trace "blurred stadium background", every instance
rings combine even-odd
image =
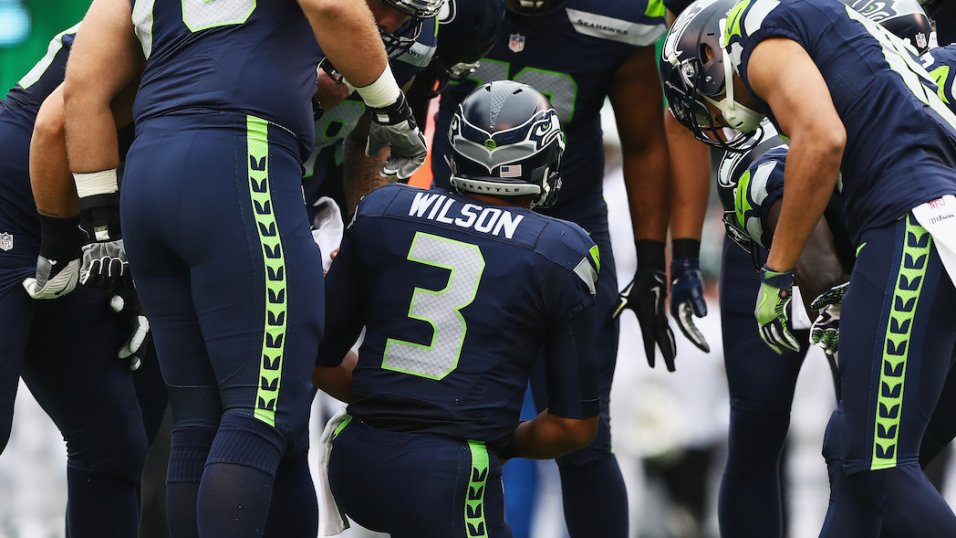
[[[709,316],[700,323],[714,351],[708,355],[700,353],[675,330],[679,342],[678,371],[674,374],[646,367],[638,325],[631,315],[622,321],[620,354],[612,399],[616,451],[627,479],[631,503],[632,536],[643,538],[683,538],[716,536],[716,491],[723,462],[728,413],[727,391],[722,362],[716,282],[723,233],[719,208],[714,200],[707,223],[702,252],[702,265],[709,282]],[[0,538],[62,538],[66,498],[65,477],[65,448],[58,432],[21,383],[11,441],[0,461]],[[785,483],[788,511],[788,537],[809,538],[817,535],[827,506],[828,486],[820,450],[824,427],[835,402],[830,375],[822,354],[815,350],[807,359],[796,392],[786,462]],[[90,0],[0,0],[0,84],[4,93],[45,53],[50,37],[77,22],[83,15]],[[608,161],[605,185],[619,276],[625,280],[634,272],[634,254],[612,118],[605,114]],[[553,462],[541,462],[532,467],[537,477],[537,495],[525,504],[531,519],[527,538],[563,538],[559,483]],[[956,501],[956,479],[949,468],[943,472],[945,493],[952,506]],[[342,536],[353,538],[372,536],[354,528]],[[418,177],[416,183],[426,184],[428,177]],[[142,536],[157,536],[146,528]],[[322,424],[315,423],[317,437]]]

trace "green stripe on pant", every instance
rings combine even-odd
[[[468,489],[466,495],[464,513],[466,536],[470,538],[479,538],[488,536],[485,518],[484,502],[486,485],[489,473],[489,457],[487,449],[484,443],[479,441],[468,441],[471,457],[471,468]]]
[[[897,277],[885,334],[878,391],[871,470],[894,468],[897,463],[897,448],[904,393],[905,378],[911,332],[927,267],[932,244],[931,235],[910,216],[906,215],[906,226],[899,271]]]
[[[265,301],[264,332],[254,417],[274,427],[281,377],[286,328],[287,308],[287,289],[285,263],[278,226],[273,209],[269,185],[268,162],[268,121],[252,116],[247,116],[248,179],[252,208],[263,256],[265,284]]]

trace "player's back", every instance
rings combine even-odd
[[[768,37],[781,36],[799,42],[820,70],[836,109],[846,129],[847,138],[841,169],[843,176],[843,199],[847,212],[848,228],[857,240],[864,229],[891,222],[915,206],[950,191],[956,192],[956,116],[946,108],[935,93],[931,78],[920,63],[914,49],[876,23],[841,3],[828,0],[749,0],[738,3],[728,15],[725,35],[733,61],[746,82],[749,58],[755,43]]]
[[[481,440],[493,445],[503,443],[514,429],[532,365],[538,357],[551,324],[577,314],[592,304],[597,260],[596,249],[583,230],[573,224],[545,217],[523,208],[486,205],[472,198],[439,189],[424,191],[401,186],[378,189],[364,200],[349,235],[360,295],[364,298],[366,334],[354,375],[352,415],[383,429],[437,433],[460,439]]]
[[[146,59],[145,68],[134,108],[134,115],[137,121],[190,109],[249,114],[277,124],[296,135],[302,152],[307,156],[313,137],[311,98],[315,91],[316,67],[319,60],[319,49],[308,21],[295,0],[275,0],[268,2],[249,0],[218,0],[214,2],[199,0],[133,0],[133,22]]]

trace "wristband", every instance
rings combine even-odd
[[[82,240],[82,233],[79,227],[80,217],[60,218],[40,215],[41,235],[40,255],[45,258],[59,262],[66,262],[80,257]]]
[[[85,198],[101,195],[113,195],[118,191],[117,168],[91,173],[75,173],[73,174],[78,196],[81,200]]]
[[[639,240],[635,242],[637,255],[638,269],[645,269],[665,271],[665,245],[663,242],[654,240]]]
[[[390,66],[387,63],[385,69],[376,81],[367,86],[355,89],[368,107],[375,108],[383,108],[393,104],[400,98],[401,91],[392,73]]]
[[[690,258],[699,258],[701,241],[689,238],[683,238],[681,239],[673,239],[671,244],[672,246],[672,257],[675,259]]]

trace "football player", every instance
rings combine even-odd
[[[377,189],[362,201],[328,275],[328,305],[335,305],[338,315],[329,318],[314,377],[319,387],[349,402],[349,418],[336,429],[329,464],[329,481],[337,503],[351,517],[367,528],[388,532],[395,538],[511,536],[504,520],[500,469],[502,461],[513,457],[554,458],[589,444],[595,434],[600,409],[594,343],[594,303],[600,262],[595,245],[580,226],[530,212],[529,207],[552,204],[561,185],[558,172],[564,145],[559,119],[545,97],[527,85],[507,80],[483,85],[463,101],[450,123],[452,192],[438,188],[428,191],[397,185]],[[543,346],[550,389],[546,409],[532,420],[518,424],[518,415],[530,373]],[[364,326],[366,334],[353,372],[340,365]],[[393,493],[414,483],[415,495]]]
[[[323,285],[314,275],[322,261],[313,241],[302,202],[301,167],[313,144],[311,101],[315,88],[320,42],[325,53],[375,112],[370,138],[391,146],[390,169],[410,172],[424,160],[425,145],[390,70],[373,17],[364,3],[311,0],[258,3],[249,0],[128,2],[124,0],[94,0],[76,40],[64,87],[68,155],[81,203],[105,216],[96,236],[103,244],[118,241],[120,220],[137,289],[149,317],[175,417],[166,497],[172,536],[263,536],[268,518],[271,535],[314,536],[316,532],[315,496],[307,468],[307,424],[313,391],[308,379],[323,324]],[[118,160],[110,101],[142,70],[134,111],[138,133],[127,157],[119,221],[115,170]]]
[[[822,536],[877,536],[882,526],[893,535],[948,536],[956,532],[956,517],[919,469],[918,457],[930,410],[935,408],[951,365],[956,330],[941,320],[944,312],[956,305],[956,292],[946,270],[953,234],[938,226],[956,189],[956,116],[945,107],[911,46],[848,6],[823,0],[781,3],[772,0],[708,1],[694,3],[674,24],[673,37],[665,46],[662,76],[672,112],[701,139],[727,149],[744,150],[756,144],[760,121],[765,114],[790,140],[785,177],[785,191],[771,249],[761,272],[761,287],[755,312],[761,337],[773,348],[798,348],[788,324],[795,263],[836,188],[840,190],[848,233],[858,255],[841,309],[840,364],[842,399],[828,426],[824,450],[843,456],[838,483],[841,502],[831,504]],[[678,46],[685,34],[695,43],[693,50]]]
[[[729,227],[724,241],[720,282],[720,298],[722,338],[731,405],[728,453],[722,476],[718,500],[718,519],[722,534],[730,536],[781,536],[784,532],[784,508],[780,478],[781,455],[786,439],[795,384],[808,345],[809,333],[795,330],[794,335],[800,346],[800,351],[785,350],[777,357],[752,330],[755,322],[752,301],[760,286],[758,275],[750,269],[753,263],[761,265],[767,253],[764,249],[748,247],[746,252],[732,244],[734,227]],[[675,197],[671,228],[676,237],[683,229],[699,235],[710,185],[700,186],[700,180],[686,161],[693,160],[694,153],[674,153],[682,148],[671,145],[672,156],[685,164],[672,170]],[[906,0],[869,10],[868,15],[898,35],[924,47],[928,45],[929,21],[914,0]],[[746,163],[763,154],[752,149],[745,158],[742,153],[735,159],[725,158],[721,172],[730,161],[743,173]],[[689,202],[678,205],[679,193],[689,193],[687,198],[692,201],[695,195],[701,202],[697,208]],[[774,133],[768,133],[762,145],[782,145]],[[871,2],[848,0],[862,9],[875,7]],[[675,278],[672,287],[673,296],[677,296],[681,281]],[[806,285],[801,285],[805,299],[812,300],[817,294],[806,292]],[[724,183],[718,181],[718,192],[725,194]],[[686,137],[694,138],[691,132],[680,127]],[[763,180],[748,183],[764,187]],[[690,314],[677,312],[678,320]],[[677,125],[676,117],[669,114],[671,121]],[[711,175],[708,167],[701,174]],[[673,1],[675,8],[684,7]],[[693,42],[681,46],[694,46]]]
[[[667,148],[663,128],[663,110],[659,86],[654,79],[655,55],[653,46],[664,30],[664,6],[657,0],[635,2],[620,0],[507,0],[504,28],[492,51],[481,59],[479,68],[460,84],[450,86],[444,91],[436,121],[436,132],[446,132],[458,104],[475,86],[491,80],[509,79],[531,85],[548,97],[561,119],[567,136],[568,152],[561,166],[564,194],[555,207],[544,210],[545,214],[574,222],[586,230],[601,250],[602,266],[596,301],[597,354],[601,372],[602,418],[596,440],[590,447],[559,459],[566,522],[572,537],[600,536],[621,537],[628,534],[626,493],[618,464],[612,452],[608,402],[617,353],[619,316],[627,307],[638,313],[648,362],[653,366],[658,346],[668,369],[674,369],[675,346],[664,307],[667,281],[664,251],[668,217]],[[637,274],[619,298],[607,222],[607,209],[602,192],[604,154],[599,112],[607,97],[611,100],[621,137],[625,175],[638,260]],[[442,156],[451,154],[448,141],[436,136],[432,164],[436,186],[448,188],[450,172]],[[538,410],[546,408],[547,392],[542,372],[531,379]]]
[[[55,36],[44,58],[17,83],[0,105],[0,136],[3,158],[0,162],[0,309],[0,322],[4,327],[4,344],[0,350],[0,452],[8,444],[20,377],[62,433],[67,445],[67,499],[66,533],[74,537],[135,537],[139,527],[139,489],[149,441],[127,361],[116,360],[123,341],[120,326],[110,304],[110,296],[86,286],[67,296],[50,301],[32,301],[31,296],[55,298],[63,281],[76,283],[83,239],[76,207],[68,219],[36,210],[29,176],[48,172],[42,168],[66,163],[61,144],[50,146],[43,141],[62,127],[62,115],[52,110],[57,103],[41,106],[50,94],[60,98],[59,88],[78,25]],[[48,270],[42,275],[36,275],[38,257]],[[20,283],[27,277],[27,291]]]

